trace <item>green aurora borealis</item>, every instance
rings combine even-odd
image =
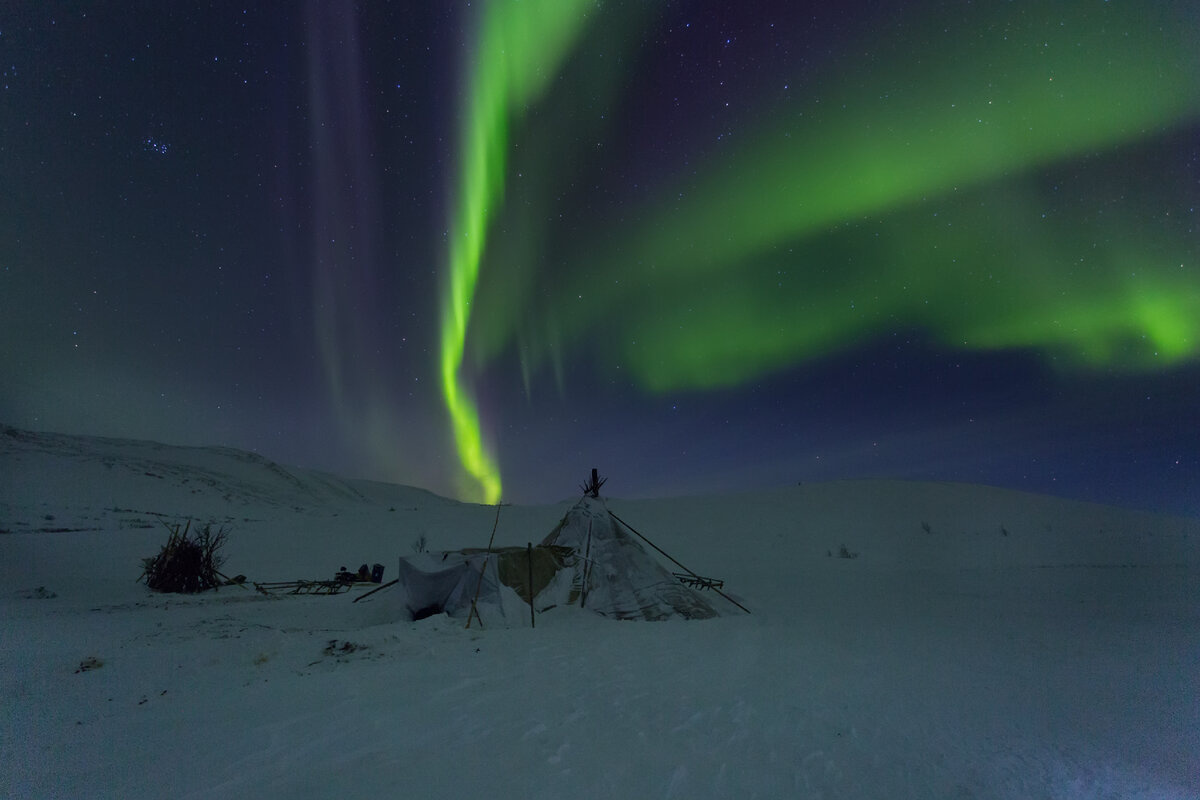
[[[649,393],[733,387],[897,330],[915,330],[947,349],[1038,351],[1062,370],[1151,370],[1195,358],[1200,334],[1195,232],[1186,222],[1142,210],[1160,182],[1134,154],[1200,118],[1200,57],[1186,25],[1156,4],[1070,4],[1069,9],[1032,4],[957,11],[952,22],[929,16],[895,39],[882,27],[858,45],[855,67],[829,63],[786,107],[771,102],[779,87],[763,86],[759,110],[731,146],[698,155],[684,169],[635,199],[598,206],[584,230],[554,237],[536,220],[594,156],[587,130],[617,102],[613,85],[631,89],[638,79],[636,58],[597,60],[590,32],[604,27],[609,41],[629,26],[607,23],[604,3],[486,3],[466,79],[458,197],[453,216],[442,321],[441,381],[463,467],[478,488],[464,495],[494,503],[501,495],[500,475],[472,397],[472,377],[514,356],[526,376],[582,356],[628,376]],[[514,152],[524,144],[522,182],[514,181]],[[527,120],[531,115],[566,141],[553,142]],[[596,89],[596,70],[612,70],[604,89]],[[587,114],[570,105],[587,98]]]
[[[160,4],[69,4],[8,0],[0,12],[0,422],[18,429],[239,448],[283,464],[417,487],[469,502],[555,503],[597,466],[615,498],[718,493],[858,478],[969,482],[1195,515],[1200,474],[1200,275],[1200,6],[1191,0],[947,3],[918,0],[512,0]]]
[[[479,484],[485,503],[497,503],[501,494],[500,476],[494,460],[482,441],[477,409],[460,371],[473,299],[491,215],[503,194],[509,128],[522,107],[536,101],[585,23],[589,4],[580,0],[538,0],[522,3],[488,3],[479,26],[476,58],[468,77],[461,143],[461,173],[459,201],[451,228],[447,274],[449,278],[442,309],[440,364],[441,387],[452,423],[455,442],[465,471]]]

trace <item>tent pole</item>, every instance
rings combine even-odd
[[[694,572],[672,557],[627,523],[610,510],[607,512],[621,524],[652,547],[658,552],[692,576],[698,577]],[[713,587],[712,590],[747,613],[751,613],[747,608],[731,598],[719,589]]]
[[[482,618],[477,609],[477,602],[481,587],[487,562],[490,557],[502,505],[498,500],[496,507],[496,514],[484,561],[481,566],[476,589],[471,605],[466,628],[469,629],[471,625],[472,617],[478,617],[481,629],[483,626]]]
[[[581,591],[581,598],[580,607],[581,609],[586,607],[587,592],[591,566],[590,555],[590,551],[592,527],[592,519],[589,519],[588,533],[585,550],[583,576]]]
[[[398,582],[401,579],[397,578],[387,583],[373,589],[361,595],[353,600],[352,603],[356,603],[361,600],[373,594],[391,586]]]
[[[692,576],[697,576],[694,572],[672,557],[627,523],[609,509],[609,514],[615,519],[665,557]]]

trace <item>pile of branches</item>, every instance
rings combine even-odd
[[[171,537],[156,556],[142,559],[144,571],[138,580],[145,579],[146,584],[152,591],[179,593],[195,593],[218,587],[224,579],[218,570],[225,560],[218,552],[226,542],[227,532],[223,527],[214,532],[209,523],[189,538],[190,519],[181,534],[179,524],[168,528]]]

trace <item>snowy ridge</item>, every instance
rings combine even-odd
[[[853,480],[734,495],[634,501],[606,498],[609,508],[699,574],[721,579],[754,613],[693,622],[619,623],[565,607],[539,614],[536,628],[471,628],[442,616],[407,623],[388,590],[355,604],[363,589],[333,597],[267,597],[237,586],[194,597],[154,595],[135,582],[140,563],[165,540],[164,521],[213,521],[231,529],[226,570],[258,581],[329,577],[340,566],[379,561],[394,575],[398,554],[486,545],[496,509],[456,503],[420,490],[347,480],[282,466],[236,451],[0,430],[0,788],[0,797],[327,797],[346,792],[442,798],[484,792],[503,797],[1193,798],[1200,795],[1200,606],[1200,522],[978,486]],[[540,542],[562,520],[569,505],[502,508],[496,544]]]
[[[183,507],[224,512],[240,507],[291,509],[295,511],[338,509],[348,506],[425,502],[436,496],[422,490],[341,478],[316,471],[285,467],[256,454],[225,447],[184,447],[144,441],[28,432],[6,426],[0,428],[0,472],[7,497],[56,496],[92,506],[107,504],[112,508],[152,505],[148,513],[175,515]]]

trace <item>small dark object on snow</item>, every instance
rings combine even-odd
[[[224,582],[218,570],[225,559],[217,554],[227,539],[227,532],[223,527],[214,533],[208,523],[195,536],[189,539],[190,519],[181,534],[178,524],[169,528],[170,537],[157,556],[142,559],[143,572],[139,579],[144,579],[151,590],[161,592],[194,593],[217,588]]]
[[[355,652],[360,649],[365,649],[366,645],[361,645],[348,641],[343,641],[339,647],[338,640],[334,639],[329,641],[323,651],[325,655],[347,655]]]
[[[92,670],[97,669],[103,665],[103,662],[99,659],[93,656],[84,659],[80,662],[79,667],[75,670],[75,674]]]
[[[340,567],[334,578],[335,582],[346,585],[363,582],[381,583],[384,569],[383,564],[375,564],[371,568],[364,562],[355,573],[347,570],[345,566]]]

